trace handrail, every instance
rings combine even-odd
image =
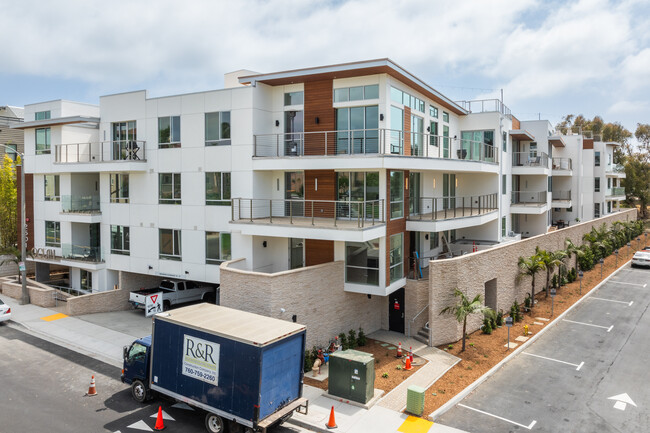
[[[549,168],[548,160],[549,160],[547,153],[539,151],[535,151],[531,152],[513,152],[512,157],[512,166],[525,166],[538,167]]]
[[[81,143],[59,144],[55,145],[55,163],[84,163],[117,162],[123,161],[134,162],[146,162],[146,141],[142,140],[111,140],[105,141]]]
[[[419,216],[419,220],[423,220],[423,215],[427,215],[431,212],[431,220],[459,218],[468,216],[481,215],[493,211],[498,210],[498,193],[492,193],[475,196],[450,196],[409,198],[409,219],[413,220],[415,216]]]
[[[552,200],[571,200],[571,190],[563,190],[561,191],[552,191],[551,196],[552,194]]]
[[[510,117],[512,116],[511,111],[500,99],[483,99],[481,100],[468,100],[454,101],[455,103],[471,113],[499,112],[505,116]]]
[[[511,204],[547,204],[547,191],[512,191],[511,196]]]
[[[412,324],[414,324],[416,319],[425,311],[430,307],[427,305],[421,310],[409,321],[408,326],[408,337],[411,337],[411,334]],[[430,330],[429,332],[429,338],[430,336]],[[429,340],[430,342],[430,337]]]
[[[611,192],[612,193],[607,195],[609,196],[617,196],[626,195],[625,191],[625,187],[612,187],[611,189],[610,187]]]
[[[572,159],[570,158],[558,157],[553,157],[552,160],[552,169],[555,170],[572,170]]]

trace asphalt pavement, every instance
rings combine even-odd
[[[473,432],[512,432],[517,431],[554,432],[562,431],[579,432],[618,432],[647,431],[650,424],[650,391],[646,383],[648,379],[648,335],[650,331],[650,270],[632,269],[627,264],[624,268],[577,306],[475,390],[436,420],[446,425]]]

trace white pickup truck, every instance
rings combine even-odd
[[[201,286],[192,281],[185,281],[163,280],[157,288],[147,289],[141,289],[130,293],[129,302],[136,308],[144,309],[147,295],[158,292],[162,292],[163,311],[167,311],[173,304],[174,305],[200,300],[211,303],[215,303],[216,297],[216,288],[209,286]]]

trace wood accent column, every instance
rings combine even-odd
[[[390,218],[390,172],[395,170],[387,170],[386,199],[386,286],[390,285],[390,236],[403,232],[403,269],[404,275],[407,275],[408,269],[408,258],[410,254],[410,241],[406,227],[406,220],[409,210],[409,196],[410,184],[408,189],[407,187],[409,175],[409,171],[404,171],[404,217],[392,220]]]
[[[318,81],[304,82],[304,132],[335,131],[335,111],[333,107],[333,79]],[[327,141],[327,153],[325,143],[325,134],[305,134],[305,155],[332,155],[336,153],[335,144],[336,143],[334,134],[328,134]],[[315,122],[318,117],[318,123]]]
[[[305,239],[305,262],[306,266],[311,266],[335,261],[334,260],[334,241],[323,240]]]
[[[27,225],[27,233],[28,241],[26,247],[27,251],[31,250],[34,246],[34,203],[33,180],[33,174],[25,174],[25,185],[26,183],[25,197],[26,217],[30,219]],[[21,238],[21,225],[23,222],[21,204],[20,200],[21,194],[21,174],[22,166],[16,166],[17,190],[17,224],[16,226],[17,230],[18,248],[20,251],[23,241]]]
[[[411,155],[411,130],[412,126],[411,123],[411,108],[405,105],[404,110],[404,155]]]
[[[336,173],[332,170],[305,170],[305,200],[325,200],[331,203],[314,203],[314,217],[333,218],[335,207],[333,201],[336,200]],[[326,240],[305,239],[305,261],[307,266],[330,262],[334,260],[334,242]],[[305,216],[312,217],[312,207],[310,202],[305,201]],[[316,183],[316,179],[318,179],[318,190],[315,189]]]

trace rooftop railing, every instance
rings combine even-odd
[[[553,157],[552,160],[552,169],[555,170],[572,170],[572,162],[571,158],[567,158]]]
[[[455,103],[471,113],[479,113],[496,112],[500,113],[505,116],[510,117],[512,116],[511,111],[501,100],[497,99],[485,99],[483,100],[455,101]]]
[[[115,140],[109,141],[66,144],[55,145],[55,163],[91,163],[131,161],[142,162],[146,161],[145,141],[139,140]]]
[[[100,200],[98,195],[84,196],[79,196],[63,195],[61,198],[62,211],[65,213],[82,213],[95,214],[100,213]]]
[[[410,198],[409,209],[409,220],[431,220],[433,221],[482,215],[493,211],[498,210],[498,197],[497,193],[483,195],[469,196],[424,197],[418,198]]]
[[[547,154],[543,152],[513,152],[512,162],[513,166],[521,166],[534,167],[549,168],[549,159]]]
[[[511,204],[514,205],[541,204],[547,204],[547,191],[512,191],[511,196]]]
[[[415,157],[480,161],[491,163],[498,163],[498,149],[487,143],[425,133],[379,128],[381,129],[366,129],[271,134],[254,135],[254,157],[284,157],[329,156],[384,155],[395,155]]]

